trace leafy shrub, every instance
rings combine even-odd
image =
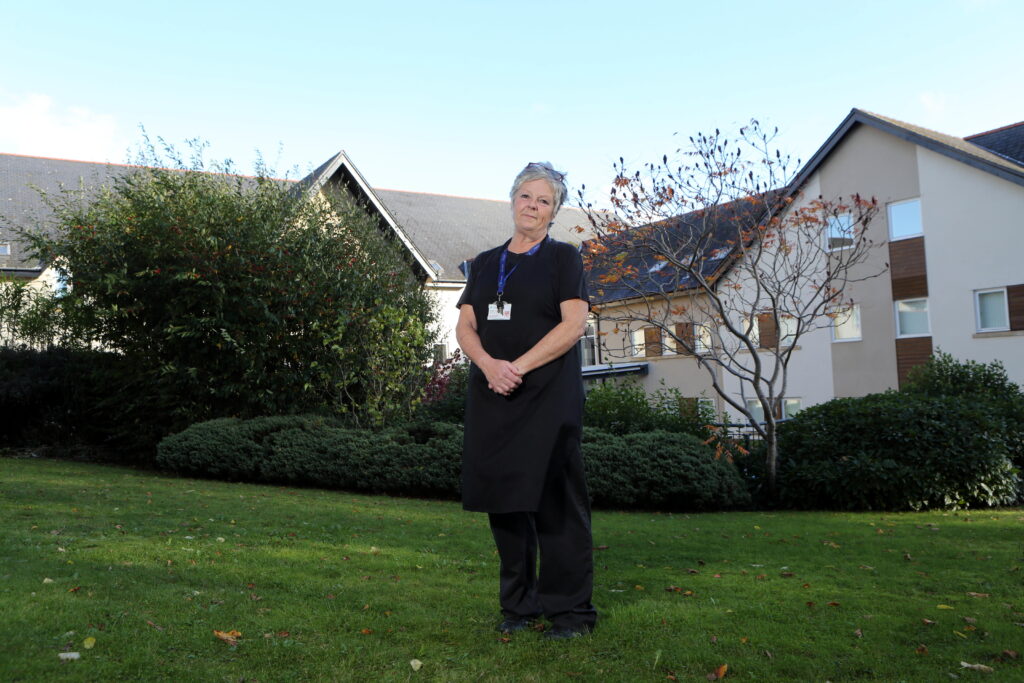
[[[407,419],[422,392],[431,345],[433,306],[400,244],[382,234],[375,219],[343,194],[330,192],[322,202],[297,187],[260,175],[254,178],[204,172],[199,158],[190,167],[172,155],[170,163],[152,148],[140,162],[148,166],[177,166],[174,170],[138,167],[114,175],[107,186],[44,196],[55,216],[51,232],[24,232],[34,254],[53,266],[70,287],[50,302],[64,313],[51,319],[76,328],[63,336],[88,340],[119,354],[130,371],[111,379],[121,390],[129,429],[152,440],[200,421],[223,416],[251,417],[299,412],[342,413],[352,424],[380,426],[396,419]]]
[[[692,398],[683,397],[678,389],[663,386],[650,394],[646,393],[641,385],[634,381],[609,382],[595,383],[588,391],[584,414],[584,425],[621,435],[658,430],[692,434],[705,439],[709,436],[706,425],[713,421],[713,417]]]
[[[296,485],[305,485],[381,494],[457,498],[460,490],[460,471],[463,434],[460,426],[442,422],[415,422],[379,431],[347,428],[334,421],[314,416],[287,416],[243,420],[224,418],[201,423],[164,439],[158,447],[157,464],[185,475]],[[716,460],[711,449],[691,435],[662,432],[618,436],[602,430],[586,430],[583,449],[591,495],[596,506],[672,510],[717,510],[748,506],[749,499],[736,467],[724,459]]]
[[[42,350],[30,349],[0,348],[0,443],[6,446],[101,446],[109,442],[109,436],[117,424],[117,415],[110,403],[112,388],[106,380],[122,360],[114,354],[87,350],[51,349]]]
[[[988,412],[958,398],[921,396],[890,392],[857,398],[837,399],[806,409],[780,427],[779,460],[780,503],[788,507],[863,510],[897,510],[1000,505],[1014,500],[1016,482],[1001,421],[992,417]]]
[[[617,435],[602,430],[588,429],[584,431],[583,449],[590,493],[595,506],[622,509],[654,509],[666,511],[709,511],[749,507],[750,496],[736,466],[725,458],[715,458],[713,450],[699,439],[689,434],[658,431]]]
[[[417,414],[423,420],[446,422],[452,424],[464,424],[465,404],[468,385],[469,363],[457,349],[455,354],[444,362],[436,365],[428,382],[422,403]]]
[[[982,408],[996,418],[1002,421],[1004,434],[1010,451],[1010,456],[1021,480],[1018,502],[1024,502],[1024,393],[1020,386],[1010,381],[1002,363],[997,360],[984,364],[972,360],[958,361],[952,355],[939,351],[925,363],[912,369],[900,392],[925,396],[961,397]]]
[[[314,486],[397,495],[453,497],[458,495],[462,432],[457,426],[441,423],[413,423],[377,432],[345,427],[336,421],[317,416],[282,416],[243,420],[223,418],[197,424],[164,439],[158,446],[157,464],[183,474],[237,480]]]

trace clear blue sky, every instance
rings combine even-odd
[[[955,135],[965,135],[1024,120],[1024,53],[1018,42],[1024,19],[1024,3],[1014,0],[968,0],[653,2],[532,2],[417,2],[110,1],[49,3],[3,2],[0,8],[0,152],[124,163],[140,140],[139,127],[175,143],[198,137],[210,142],[209,158],[232,158],[242,171],[251,171],[257,149],[279,171],[301,176],[343,148],[374,187],[504,199],[515,172],[529,160],[549,160],[568,173],[573,187],[607,188],[618,156],[637,164],[673,152],[688,135],[701,130],[735,128],[753,117],[780,128],[783,148],[807,159],[854,106]]]

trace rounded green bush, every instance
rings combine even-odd
[[[657,431],[619,435],[599,430],[585,430],[583,451],[588,477],[588,486],[595,506],[624,509],[654,509],[666,511],[711,511],[748,507],[752,501],[736,465],[724,458],[716,458],[713,449],[691,434]]]
[[[932,397],[889,392],[857,398],[836,399],[806,409],[779,428],[779,492],[781,505],[798,508],[865,510],[912,510],[1000,505],[1011,502],[1016,494],[1016,479],[1002,422],[971,402],[951,397]]]
[[[225,418],[199,423],[163,440],[158,447],[157,464],[183,474],[259,482],[303,485],[380,494],[458,499],[463,435],[461,426],[443,422],[414,422],[379,431],[345,428],[321,417],[289,416],[243,420]],[[749,506],[750,500],[735,464],[715,457],[711,449],[694,436],[660,431],[621,436],[590,428],[584,432],[583,452],[590,490],[595,506],[623,509],[638,508],[671,511],[718,510]]]

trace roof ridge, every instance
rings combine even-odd
[[[971,139],[1011,129],[1020,126],[1024,126],[1024,120],[1016,123],[1006,125],[990,130],[966,136],[964,136],[963,140],[971,140]]]
[[[54,161],[68,163],[83,164],[93,166],[113,166],[127,168],[174,171],[190,171],[194,169],[183,169],[116,162],[102,161],[90,161],[84,160],[16,153],[0,152],[0,156],[5,156],[46,161]],[[254,179],[259,176],[240,173],[227,173],[215,171],[202,170],[197,172],[212,175],[217,175],[249,179]],[[270,180],[285,182],[297,182],[297,180],[285,178],[266,178]]]

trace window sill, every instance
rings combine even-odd
[[[977,339],[986,338],[1005,337],[1024,336],[1024,330],[1004,330],[1000,331],[975,332],[971,337]]]
[[[852,338],[850,339],[833,339],[831,343],[838,344],[843,344],[850,343],[859,342],[863,341],[863,338]]]

